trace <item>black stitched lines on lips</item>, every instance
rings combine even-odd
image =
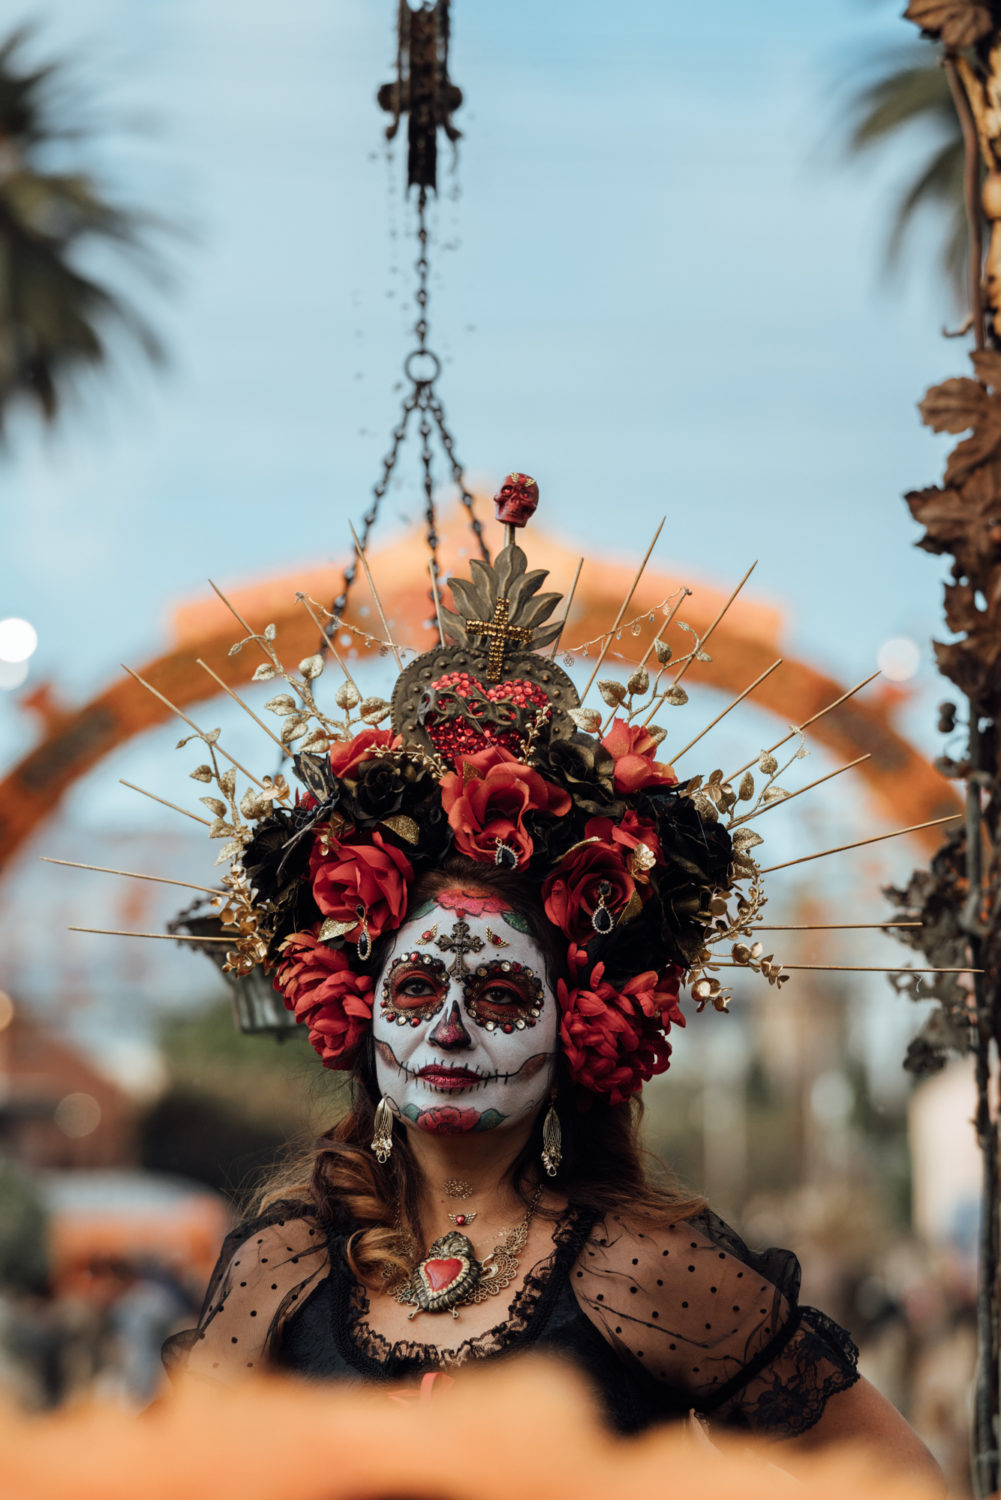
[[[453,1081],[448,1087],[439,1087],[421,1074],[437,1070],[443,1075],[456,1072],[456,1064],[454,1059],[434,1057],[429,1063],[422,1062],[418,1068],[409,1067],[398,1058],[389,1043],[382,1039],[377,1039],[375,1044],[377,1052],[386,1065],[396,1070],[400,1077],[418,1081],[433,1092],[447,1094],[471,1092],[488,1084],[497,1082],[508,1084],[523,1075],[534,1076],[549,1060],[550,1054],[545,1052],[536,1053],[528,1058],[513,1072],[498,1070],[486,1071],[478,1067],[462,1064],[462,1070],[476,1075],[460,1085]]]

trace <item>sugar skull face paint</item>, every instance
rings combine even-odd
[[[549,1092],[554,1069],[557,1028],[557,1005],[546,976],[543,954],[515,914],[496,899],[449,890],[433,908],[401,926],[377,981],[373,1022],[378,1086],[399,1116],[426,1131],[454,1134],[498,1128],[535,1112]]]

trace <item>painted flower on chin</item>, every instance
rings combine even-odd
[[[363,842],[329,840],[328,848],[319,837],[314,843],[310,859],[310,871],[314,901],[324,916],[349,925],[343,935],[356,944],[365,929],[371,941],[386,931],[394,931],[405,918],[409,885],[413,878],[413,869],[403,852],[376,831]]]
[[[478,1110],[451,1106],[438,1106],[419,1112],[416,1122],[420,1128],[432,1133],[451,1135],[463,1134],[474,1131],[480,1126],[481,1114]]]
[[[628,724],[624,719],[616,718],[601,743],[614,759],[614,783],[617,793],[631,794],[655,784],[676,785],[678,780],[671,766],[653,760],[658,742],[643,726]]]
[[[566,792],[548,782],[536,771],[520,762],[509,752],[497,746],[460,759],[457,770],[443,775],[440,785],[442,805],[452,829],[456,848],[471,858],[493,864],[501,846],[511,851],[518,866],[525,866],[532,857],[534,842],[524,822],[527,813],[534,812],[560,817],[569,811],[572,802]]]
[[[354,973],[344,952],[319,941],[314,930],[293,933],[284,944],[273,985],[297,1020],[307,1027],[309,1040],[326,1068],[336,1069],[349,1068],[371,1026],[373,985],[371,977]]]

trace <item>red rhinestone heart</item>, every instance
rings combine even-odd
[[[487,724],[481,726],[452,718],[440,718],[432,712],[425,726],[428,734],[439,754],[450,760],[473,754],[494,744],[517,754],[521,746],[522,735],[517,728],[506,730]],[[509,706],[522,719],[527,710],[544,707],[549,702],[543,687],[526,679],[512,679],[488,687],[466,671],[445,674],[430,685],[436,693],[449,693],[463,699],[478,698],[482,694],[490,703]]]
[[[437,1293],[444,1291],[459,1278],[463,1270],[463,1262],[460,1258],[430,1259],[423,1263],[421,1268],[432,1292]]]

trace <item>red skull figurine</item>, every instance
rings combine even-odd
[[[536,509],[539,501],[539,489],[535,480],[523,473],[513,472],[508,475],[494,499],[497,507],[497,519],[505,524],[516,527],[524,527]]]

